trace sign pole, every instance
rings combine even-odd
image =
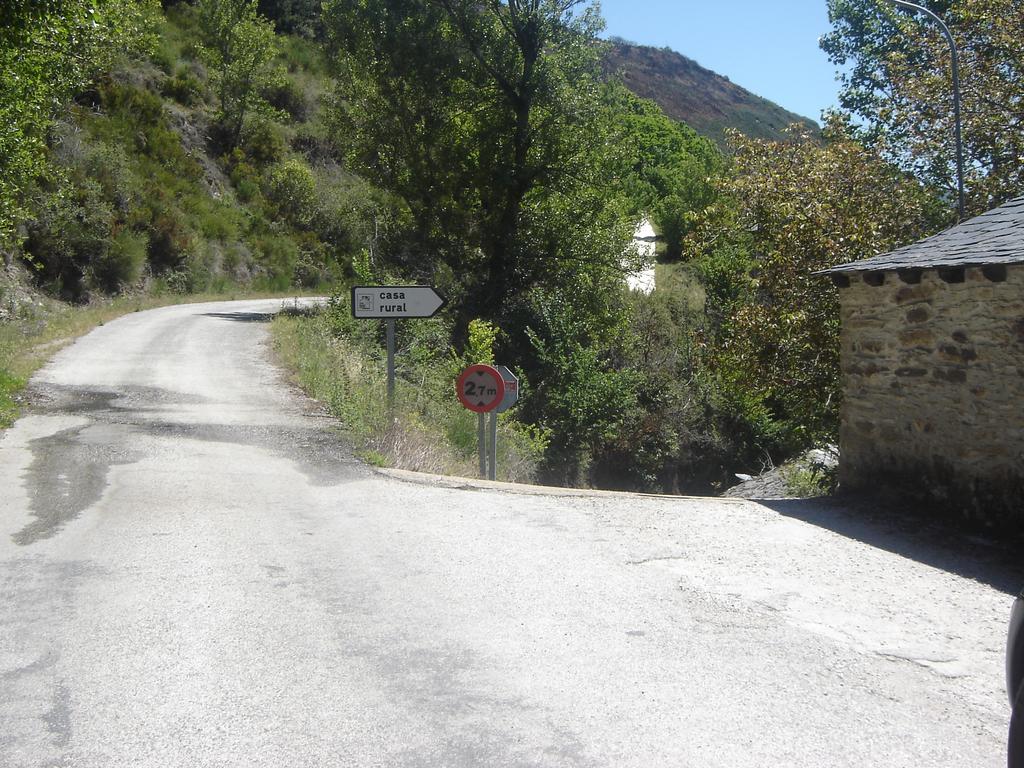
[[[387,350],[387,398],[389,411],[393,411],[395,395],[395,319],[386,319],[386,326]]]
[[[386,323],[387,355],[387,405],[389,414],[393,414],[395,395],[396,374],[395,367],[395,320],[401,318],[431,318],[447,303],[432,286],[352,286],[350,308],[354,319],[383,319]]]
[[[497,444],[497,412],[492,412],[490,418],[490,444],[491,454],[488,479],[492,480],[496,480]]]
[[[487,455],[485,435],[485,413],[478,413],[478,445],[479,463],[480,477],[484,480],[487,476]]]
[[[498,408],[505,398],[506,386],[501,372],[494,367],[486,364],[473,364],[463,370],[455,383],[456,395],[464,407],[478,414],[478,443],[480,470],[481,478],[495,480],[496,460],[496,418],[492,418],[490,443],[491,451],[490,465],[488,469],[485,414]]]

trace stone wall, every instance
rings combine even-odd
[[[995,527],[1021,530],[1024,519],[1024,265],[997,267],[850,274],[846,288],[840,281],[842,314],[842,367],[844,399],[840,437],[840,486],[844,489],[893,488],[933,502],[937,512],[953,512]]]

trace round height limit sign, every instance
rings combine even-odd
[[[500,405],[505,395],[505,384],[500,372],[490,365],[476,364],[468,367],[461,373],[456,383],[456,393],[461,403],[469,410],[482,414],[492,411]]]

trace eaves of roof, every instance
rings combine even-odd
[[[1024,195],[921,241],[884,254],[822,270],[816,274],[833,274],[837,273],[1015,264],[1024,262]]]

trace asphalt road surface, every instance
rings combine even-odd
[[[759,503],[610,494],[569,494],[372,472],[352,458],[326,418],[288,386],[268,359],[266,318],[280,303],[263,301],[172,307],[123,317],[64,349],[33,381],[35,407],[0,439],[0,765],[89,767],[312,766],[887,766],[971,768],[1003,766],[1008,713],[1002,678],[1006,620],[1019,573],[994,561],[983,543],[956,547],[885,520],[806,502]]]

